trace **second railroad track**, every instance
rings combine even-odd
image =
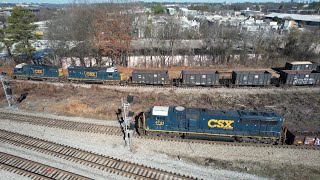
[[[154,168],[139,164],[130,162],[115,158],[98,154],[75,148],[44,140],[16,133],[3,130],[0,130],[0,142],[9,144],[50,155],[71,161],[77,163],[91,167],[95,168],[122,176],[137,179],[160,179],[164,180],[171,179],[169,180],[188,179],[196,179],[196,178],[189,176]]]
[[[100,125],[88,123],[69,121],[50,118],[28,115],[15,113],[10,111],[6,112],[0,112],[0,119],[6,119],[17,122],[24,123],[23,122],[32,124],[37,125],[56,128],[77,131],[95,133],[111,135],[122,136],[124,135],[121,126],[112,126]],[[217,145],[240,146],[268,147],[276,148],[295,149],[305,149],[320,150],[320,147],[310,146],[305,146],[283,145],[262,144],[250,143],[240,143],[230,142],[216,141],[206,140],[186,139],[172,138],[168,137],[148,136],[143,136],[145,135],[139,136],[136,132],[133,138],[146,139],[150,139],[160,141],[173,141],[178,142],[197,143]]]

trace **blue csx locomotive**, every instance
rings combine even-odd
[[[66,79],[73,82],[89,82],[102,83],[117,84],[124,79],[124,74],[116,71],[118,70],[114,67],[110,68],[86,67],[74,66],[68,67],[68,73],[64,73],[62,68],[55,66],[40,65],[28,64],[22,63],[24,64],[18,64],[13,70],[13,78],[22,79],[32,79],[51,80],[58,81]]]
[[[272,143],[278,143],[281,138],[282,132],[283,118],[280,114],[273,112],[258,112],[254,111],[232,110],[225,111],[221,110],[215,110],[199,108],[186,108],[179,106],[175,107],[153,106],[149,112],[141,113],[138,119],[138,131],[142,134],[147,134],[169,136],[206,136],[210,137],[214,136],[223,137],[230,137],[237,141]]]
[[[59,80],[61,77],[62,79],[63,73],[62,68],[56,67],[58,66],[37,65],[29,64],[22,63],[22,64],[15,65],[17,66],[13,69],[13,78],[22,79],[32,79],[51,80]]]

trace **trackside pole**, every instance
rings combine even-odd
[[[124,98],[121,98],[122,111],[122,115],[123,121],[121,124],[122,128],[123,127],[125,142],[125,146],[128,146],[131,150],[132,145],[132,141],[131,138],[133,134],[133,130],[132,126],[131,121],[133,114],[132,112],[129,112],[129,108],[131,103],[133,102],[133,98],[132,96],[128,96],[126,101]]]
[[[13,107],[15,103],[14,104],[13,94],[12,96],[12,91],[9,80],[7,77],[6,73],[2,72],[0,76],[1,81],[4,91],[8,104],[8,107],[11,108]]]

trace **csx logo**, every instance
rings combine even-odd
[[[34,70],[34,73],[37,74],[43,74],[43,70]]]
[[[230,125],[235,121],[231,120],[220,120],[212,119],[208,121],[208,126],[211,128],[216,128],[227,129],[229,130],[234,128]]]
[[[94,77],[98,74],[95,72],[85,72],[85,76],[90,77]]]

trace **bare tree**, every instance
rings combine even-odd
[[[82,66],[86,66],[85,57],[89,57],[92,51],[92,47],[90,46],[90,42],[93,32],[93,28],[91,23],[94,19],[95,8],[93,4],[89,4],[83,3],[77,4],[75,3],[66,10],[60,10],[55,18],[47,24],[49,29],[47,37],[50,41],[50,46],[55,52],[56,56],[68,56],[75,57],[79,59]]]
[[[91,40],[91,44],[103,54],[103,55],[111,58],[114,64],[126,65],[126,54],[130,51],[131,39],[132,41],[131,32],[132,17],[128,10],[128,6],[125,4],[109,4],[106,8],[100,9],[96,16],[94,21],[95,35]]]
[[[285,40],[284,55],[285,55],[296,60],[304,60],[309,59],[317,55],[315,53],[314,51],[319,44],[320,42],[320,36],[319,38],[320,33],[318,32],[313,33],[311,32],[305,31],[307,32],[301,32],[297,30],[291,30],[291,31]]]

